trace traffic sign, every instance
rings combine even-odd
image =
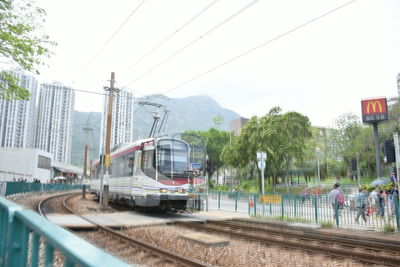
[[[258,161],[258,166],[260,169],[264,169],[266,164],[265,161]]]
[[[266,152],[260,151],[262,152],[257,152],[257,159],[260,161],[265,161],[267,159],[267,155]]]

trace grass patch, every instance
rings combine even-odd
[[[323,221],[321,222],[320,223],[321,227],[326,228],[333,228],[333,223],[328,221]]]
[[[394,226],[393,226],[389,224],[385,224],[385,225],[383,229],[383,233],[391,233],[395,232],[395,230]]]

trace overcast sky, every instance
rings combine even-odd
[[[347,112],[361,113],[361,99],[380,96],[389,97],[397,96],[396,76],[400,71],[400,0],[358,0],[274,41],[269,41],[350,1],[339,0],[277,0],[273,1],[231,0],[170,0],[166,1],[156,0],[71,0],[67,1],[39,0],[36,4],[47,11],[46,31],[58,45],[54,50],[55,54],[48,62],[49,67],[42,69],[39,82],[58,81],[77,89],[103,93],[103,86],[109,85],[110,73],[115,72],[118,87],[133,91],[135,96],[168,92],[166,96],[179,98],[199,94],[212,96],[222,107],[234,110],[242,116],[247,117],[265,115],[273,106],[280,106],[285,111],[297,111],[309,117],[313,125],[328,126],[340,115]],[[75,108],[80,111],[101,111],[102,96],[77,92]],[[261,47],[214,70],[218,66],[260,45]],[[147,53],[166,38],[170,38],[153,52]],[[187,83],[184,83],[210,70],[212,71]],[[137,11],[126,21],[138,6]],[[196,17],[205,8],[205,12]]]

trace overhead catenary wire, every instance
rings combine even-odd
[[[210,3],[184,23],[170,34],[153,47],[150,49],[142,56],[132,64],[125,70],[121,73],[123,74],[132,69],[133,68],[150,55],[160,47],[167,42],[173,37],[177,34],[181,32],[182,30],[193,22],[213,6],[220,0],[214,0]]]
[[[253,1],[244,6],[237,11],[214,26],[202,34],[198,37],[187,44],[173,53],[169,56],[151,68],[137,77],[137,78],[127,84],[127,86],[129,86],[148,75],[149,74],[175,57],[199,41],[204,39],[207,36],[240,14],[252,6],[260,0],[253,0]]]
[[[211,68],[206,71],[199,74],[163,92],[162,94],[166,94],[171,92],[189,83],[210,73],[224,66],[237,60],[242,57],[251,53],[277,40],[290,34],[291,33],[296,31],[312,23],[321,19],[326,16],[331,14],[343,8],[348,6],[357,0],[352,0],[347,2],[316,17],[292,28],[289,30],[276,36],[269,40],[246,51],[223,62]]]
[[[93,63],[96,59],[102,52],[107,45],[111,42],[118,33],[126,24],[139,9],[144,3],[147,0],[142,0],[139,4],[128,16],[122,23],[114,32],[107,41],[103,44],[99,50],[95,55],[82,70],[78,75],[73,82],[74,83],[80,79],[81,77]]]

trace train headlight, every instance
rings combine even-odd
[[[160,188],[159,191],[161,193],[167,193],[167,189],[165,188]]]
[[[185,189],[181,188],[180,187],[177,191],[177,192],[182,194],[185,193]]]

